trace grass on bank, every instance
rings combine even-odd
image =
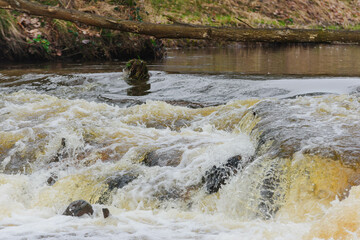
[[[187,23],[208,25],[215,26],[235,26],[244,27],[242,20],[254,27],[267,28],[283,28],[287,27],[296,28],[317,28],[336,29],[335,27],[353,30],[357,29],[360,22],[360,5],[358,1],[350,0],[306,0],[284,1],[244,0],[145,0],[145,5],[153,10],[155,22],[163,22],[167,20],[162,15],[168,15],[182,22]]]

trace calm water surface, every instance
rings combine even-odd
[[[299,45],[287,46],[275,45],[264,47],[246,47],[219,49],[187,50],[170,52],[164,66],[160,67],[161,70],[172,72],[203,73],[203,72],[215,74],[230,73],[246,75],[250,74],[263,75],[312,75],[317,76],[321,75],[334,76],[359,76],[360,72],[360,62],[358,61],[360,54],[360,47],[348,45]]]

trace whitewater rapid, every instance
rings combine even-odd
[[[357,211],[360,200],[359,174],[360,82],[359,78],[237,79],[225,75],[214,76],[152,72],[151,88],[141,96],[129,96],[126,92],[129,86],[121,80],[122,73],[55,74],[26,74],[19,77],[1,75],[0,118],[0,239],[244,239],[357,239],[359,234],[360,216]],[[230,158],[241,154],[245,168],[227,180],[218,193],[208,194],[201,178],[214,166],[221,166]],[[83,198],[92,204],[95,212],[93,216],[71,217],[62,215],[69,202]],[[122,188],[109,190],[106,179],[123,174],[131,174],[135,178]],[[158,165],[148,166],[142,162],[151,151],[158,159]],[[101,210],[104,206],[110,210],[111,217],[104,219]],[[52,175],[57,181],[51,186],[47,181]],[[271,196],[263,195],[271,190]]]

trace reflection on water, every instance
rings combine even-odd
[[[360,76],[360,62],[356,60],[360,58],[360,46],[356,45],[324,45],[304,44],[282,45],[271,44],[263,46],[258,45],[222,48],[216,48],[185,50],[176,50],[172,49],[168,50],[168,55],[166,59],[160,62],[155,62],[149,63],[150,70],[165,71],[171,73],[207,73],[214,74],[225,73],[249,75],[308,75],[349,76]],[[65,63],[39,64],[28,64],[20,65],[0,63],[0,73],[15,76],[19,76],[25,73],[44,74],[97,73],[95,72],[107,72],[122,71],[125,62],[83,63],[79,63],[63,62]],[[4,80],[0,79],[0,83]]]
[[[144,96],[149,94],[150,93],[149,91],[151,87],[150,82],[149,84],[148,80],[142,80],[144,79],[137,80],[129,79],[125,78],[126,83],[128,83],[130,87],[130,88],[127,89],[127,96]]]
[[[159,69],[170,72],[176,72],[199,73],[203,72],[212,73],[230,73],[253,74],[265,75],[269,74],[274,75],[323,75],[346,76],[360,76],[360,62],[356,60],[360,58],[360,46],[354,45],[298,45],[272,45],[260,47],[255,47],[220,48],[189,50],[181,50],[169,51],[168,57]]]

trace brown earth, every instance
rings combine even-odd
[[[344,1],[336,0],[297,0],[293,1],[283,0],[272,1],[266,0],[150,0],[36,0],[43,4],[75,9],[104,16],[111,16],[116,18],[157,23],[164,23],[197,24],[215,26],[228,26],[246,28],[319,28],[360,30],[360,1],[348,0]],[[164,52],[162,43],[150,37],[91,27],[66,21],[47,18],[29,16],[15,11],[0,10],[0,61],[68,60],[125,60],[139,57],[143,59],[158,59],[162,57]],[[164,44],[168,47],[201,47],[212,46],[227,43],[216,43],[204,41],[186,40],[165,40]]]

